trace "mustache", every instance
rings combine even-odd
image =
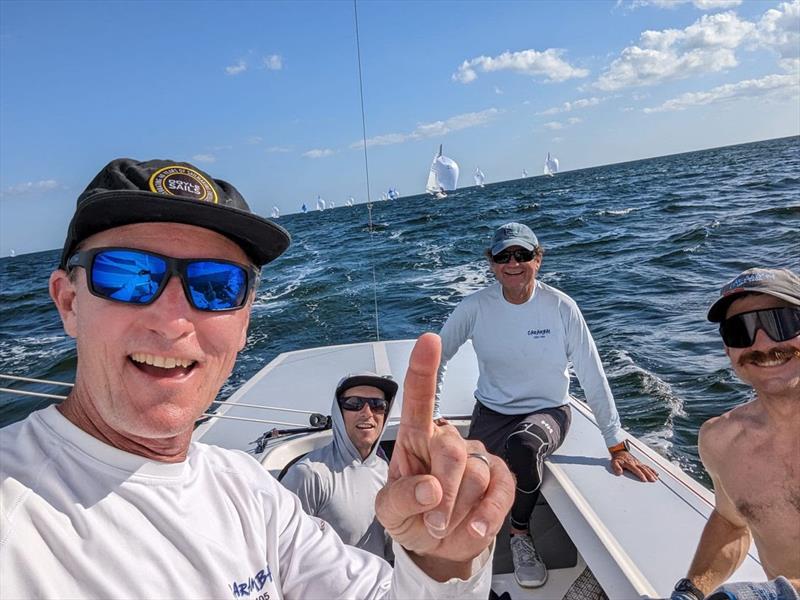
[[[758,351],[753,351],[747,352],[741,355],[738,361],[739,366],[743,366],[749,363],[756,363],[770,361],[778,361],[787,360],[793,358],[800,358],[800,349],[785,346],[772,348],[766,352]]]

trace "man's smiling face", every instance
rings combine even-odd
[[[76,338],[78,357],[76,385],[69,402],[80,404],[80,413],[88,417],[102,436],[114,440],[122,447],[150,446],[148,440],[162,440],[166,446],[177,437],[190,438],[195,420],[206,410],[231,372],[237,355],[245,344],[251,298],[242,309],[224,312],[199,311],[189,304],[179,277],[172,277],[159,297],[150,305],[140,306],[115,302],[92,295],[88,289],[85,269],[78,267],[69,278],[63,271],[56,271],[51,278],[51,292],[58,307],[67,333]],[[82,245],[83,250],[99,247],[126,247],[155,252],[177,258],[219,258],[247,265],[250,261],[242,249],[228,238],[204,228],[174,223],[137,223],[107,230],[87,238]]]

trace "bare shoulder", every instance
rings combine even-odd
[[[729,449],[746,440],[750,426],[755,418],[752,403],[747,403],[706,421],[700,428],[698,444],[701,458],[707,469],[715,470],[714,467]]]

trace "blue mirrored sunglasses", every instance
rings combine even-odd
[[[218,259],[179,259],[141,250],[126,248],[94,248],[74,253],[67,263],[67,270],[80,266],[86,269],[89,290],[94,295],[108,300],[139,305],[148,305],[155,301],[163,291],[172,275],[180,277],[188,301],[196,310],[216,312],[241,309],[244,305],[250,291],[258,282],[259,271],[254,267]]]

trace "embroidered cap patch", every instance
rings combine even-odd
[[[150,177],[149,184],[150,190],[159,194],[172,195],[191,198],[195,200],[218,203],[218,197],[216,191],[209,181],[196,170],[183,166],[173,165],[158,170]]]

